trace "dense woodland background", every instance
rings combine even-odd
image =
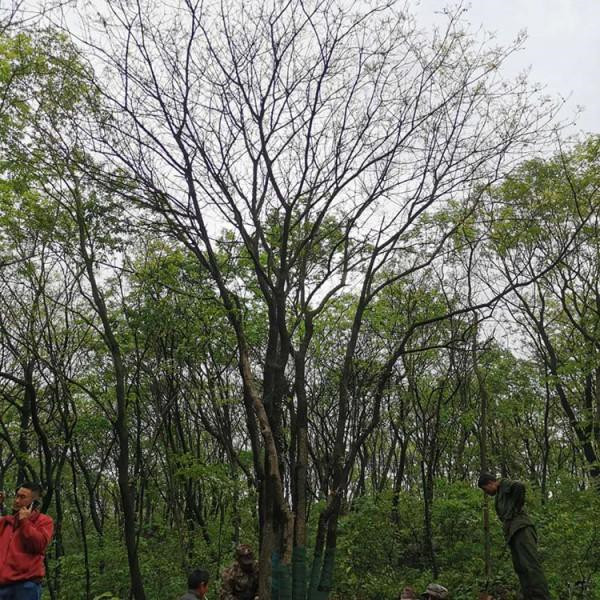
[[[475,485],[481,467],[528,482],[528,506],[537,523],[540,546],[553,594],[561,598],[600,598],[600,285],[600,138],[565,139],[559,103],[523,78],[507,81],[501,64],[524,40],[506,49],[463,26],[464,11],[447,12],[447,28],[424,32],[403,6],[363,3],[351,9],[329,0],[254,3],[126,2],[3,12],[0,35],[0,486],[8,490],[24,479],[40,480],[45,488],[44,509],[55,518],[56,535],[48,552],[47,598],[174,598],[184,590],[187,570],[203,564],[215,577],[209,598],[216,598],[218,575],[238,542],[252,543],[261,557],[261,599],[396,598],[404,585],[422,588],[433,579],[449,587],[455,600],[474,598],[486,587],[500,598],[515,598],[516,582],[495,516]]]

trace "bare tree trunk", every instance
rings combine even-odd
[[[544,379],[545,393],[544,414],[543,445],[542,468],[541,485],[541,500],[542,504],[546,503],[548,494],[547,489],[548,466],[550,455],[550,437],[549,428],[551,401],[551,397],[549,383],[548,369],[546,364],[544,364],[544,369],[545,375]]]
[[[309,600],[314,600],[317,596],[322,566],[326,535],[327,533],[327,516],[326,511],[322,511],[319,517],[315,542],[309,584],[308,596]]]
[[[392,499],[392,521],[398,526],[400,525],[399,504],[399,500],[402,482],[404,478],[408,445],[408,435],[400,441],[400,455],[394,479],[394,483]]]
[[[488,456],[488,440],[487,436],[488,428],[488,419],[489,397],[485,381],[479,366],[479,358],[477,352],[477,341],[479,329],[476,324],[474,328],[472,352],[473,366],[478,384],[480,400],[480,419],[479,430],[480,434],[479,439],[480,459],[481,471],[489,471]],[[491,544],[489,496],[483,493],[483,525],[484,547],[484,571],[486,583],[490,581],[492,568],[491,565]]]
[[[297,449],[295,457],[294,488],[294,503],[293,510],[295,515],[294,528],[294,549],[292,578],[293,582],[292,600],[305,600],[307,593],[307,565],[306,561],[307,527],[307,482],[309,453],[308,448],[308,403],[305,384],[306,374],[306,353],[307,343],[312,335],[312,321],[307,320],[307,329],[304,342],[295,356],[296,386],[297,407],[295,428]]]
[[[117,467],[119,493],[124,522],[124,537],[129,567],[132,597],[138,600],[146,600],[137,549],[135,497],[133,483],[130,479],[129,436],[127,408],[126,373],[119,344],[115,336],[103,295],[98,286],[94,269],[94,259],[88,250],[88,236],[81,202],[76,189],[75,194],[76,208],[75,212],[78,226],[80,251],[91,288],[94,307],[101,321],[104,341],[110,353],[115,379],[116,419],[114,424],[118,440]]]
[[[434,488],[433,475],[431,465],[426,465],[422,459],[421,464],[421,470],[424,506],[424,537],[425,547],[431,566],[433,578],[437,579],[439,575],[439,571],[433,538],[432,513],[433,492]]]
[[[72,474],[73,492],[73,498],[79,519],[84,562],[85,590],[85,600],[91,600],[91,577],[89,559],[89,553],[87,531],[86,522],[87,520],[80,502],[80,492],[78,484],[78,477],[76,463],[72,458],[70,462]]]

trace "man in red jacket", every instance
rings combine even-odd
[[[41,596],[41,582],[45,574],[44,555],[53,533],[53,522],[51,517],[40,513],[38,509],[41,487],[35,483],[25,482],[17,489],[13,505],[13,514],[0,518],[0,600],[39,600]]]

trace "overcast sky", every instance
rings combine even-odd
[[[470,0],[463,0],[461,4],[469,9],[465,17],[471,24],[473,30],[483,29],[495,32],[499,44],[508,44],[524,29],[528,35],[524,49],[512,56],[506,64],[506,72],[510,77],[530,67],[530,80],[546,85],[547,93],[569,98],[562,115],[564,120],[572,119],[578,106],[585,108],[571,132],[600,133],[600,0]],[[440,11],[447,5],[456,6],[460,0],[408,0],[408,4],[422,28],[428,28],[437,20],[441,22]],[[0,0],[1,6],[10,0]]]
[[[545,84],[547,93],[570,98],[563,113],[564,120],[572,117],[578,105],[586,110],[577,118],[577,125],[573,132],[600,133],[600,0],[473,0],[470,4],[465,1],[464,6],[470,7],[466,17],[474,29],[483,29],[496,32],[498,43],[505,44],[514,39],[520,30],[526,30],[528,35],[524,49],[511,57],[507,65],[507,74],[511,76],[531,66],[530,80]],[[420,23],[425,27],[436,19],[435,14],[449,3],[445,0],[421,0],[419,6],[411,4]]]

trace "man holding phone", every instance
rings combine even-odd
[[[25,482],[16,489],[12,515],[0,518],[0,600],[39,600],[41,596],[41,583],[45,573],[44,556],[53,532],[53,520],[47,515],[39,513],[39,501],[42,490],[37,483]]]

